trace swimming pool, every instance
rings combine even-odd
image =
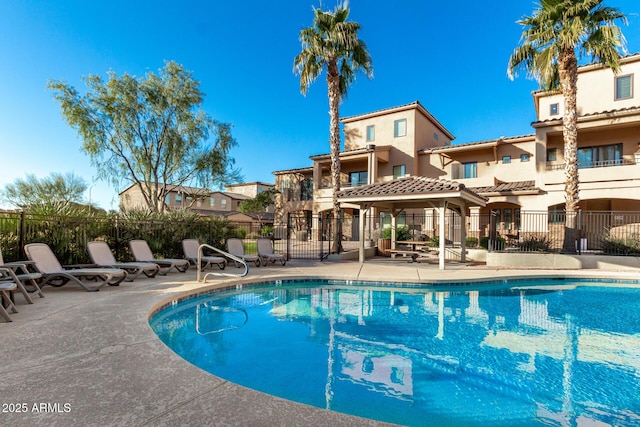
[[[287,281],[226,290],[173,303],[152,317],[149,323],[163,342],[186,360],[215,375],[241,385],[298,402],[373,419],[407,425],[472,426],[577,425],[640,425],[640,290],[636,282],[618,281],[537,279],[443,287],[331,281]]]

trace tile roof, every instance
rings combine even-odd
[[[339,155],[362,154],[367,153],[371,150],[366,147],[359,147],[354,149],[346,150],[339,151]],[[392,145],[382,145],[370,144],[375,146],[374,151],[378,152],[381,151],[389,151],[392,147]],[[310,156],[310,159],[314,160],[318,160],[322,158],[330,158],[331,153],[324,153]]]
[[[506,193],[520,191],[535,191],[540,189],[535,186],[535,180],[531,180],[529,181],[507,182],[501,182],[493,186],[474,187],[469,189],[479,194],[488,193]]]
[[[276,175],[294,173],[298,173],[311,172],[313,171],[313,167],[300,167],[302,168],[297,168],[282,170],[272,172],[272,174]]]
[[[368,196],[376,196],[395,195],[399,196],[455,192],[464,192],[485,199],[487,199],[483,196],[479,196],[463,184],[455,181],[418,176],[410,176],[401,178],[386,182],[376,183],[344,190],[338,193],[338,198],[344,198]]]
[[[535,134],[525,134],[516,136],[503,137],[492,139],[463,143],[454,143],[450,145],[444,146],[440,146],[419,150],[420,153],[434,152],[445,151],[459,148],[493,144],[496,144],[500,142],[509,143],[518,140],[527,138],[531,138],[535,137]]]

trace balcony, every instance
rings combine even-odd
[[[597,168],[619,166],[633,165],[637,164],[633,161],[628,159],[618,159],[614,160],[610,160],[589,162],[579,162],[578,169],[584,169]],[[564,170],[565,166],[563,162],[558,164],[546,164],[546,171]]]
[[[622,181],[628,180],[631,182],[636,179],[639,173],[639,167],[633,160],[627,159],[619,159],[617,160],[592,162],[579,164],[579,179],[581,184],[592,182],[595,183],[599,182]],[[544,184],[549,185],[564,184],[565,180],[563,163],[557,164],[546,164],[546,172],[542,177]],[[615,169],[609,169],[615,167]]]

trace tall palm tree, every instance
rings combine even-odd
[[[519,69],[524,69],[529,77],[536,79],[544,90],[561,90],[564,102],[563,127],[565,174],[565,210],[567,220],[565,234],[564,251],[575,252],[575,242],[571,230],[576,229],[573,220],[579,201],[579,182],[577,152],[577,103],[578,54],[611,68],[616,74],[619,70],[620,51],[624,50],[625,39],[615,21],[620,20],[626,24],[626,17],[618,9],[608,7],[603,5],[604,0],[541,0],[538,9],[530,16],[526,16],[517,22],[524,27],[520,45],[514,51],[509,59],[508,74],[513,79]]]
[[[333,196],[333,218],[338,219],[340,215],[340,208],[337,197],[340,187],[340,161],[339,157],[340,147],[339,104],[346,95],[349,87],[353,82],[357,71],[363,71],[370,79],[373,75],[371,58],[364,42],[358,38],[359,23],[347,21],[350,10],[346,1],[337,5],[333,12],[329,12],[314,8],[313,26],[301,30],[299,37],[303,50],[294,58],[294,73],[300,76],[300,91],[305,96],[309,87],[326,68],[328,89],[330,124],[330,149]],[[334,252],[340,250],[340,232],[337,228],[333,239]]]

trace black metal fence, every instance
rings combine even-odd
[[[232,237],[244,238],[246,253],[256,253],[255,238],[266,236],[272,237],[276,251],[286,254],[288,258],[322,259],[335,250],[332,243],[333,236],[338,232],[342,251],[357,249],[360,238],[359,216],[346,214],[337,220],[325,215],[288,215],[284,222],[266,225],[259,223],[233,223],[219,218],[202,218],[186,220],[132,220],[117,215],[78,217],[29,215],[22,212],[0,212],[0,246],[5,262],[24,259],[23,245],[33,242],[48,243],[63,264],[89,263],[86,243],[93,240],[107,241],[119,261],[131,260],[127,243],[134,239],[146,239],[154,253],[166,257],[183,257],[181,241],[186,238],[197,238],[202,242],[224,249],[226,239]],[[640,256],[640,212],[616,211],[579,211],[568,216],[564,212],[548,211],[535,212],[503,209],[486,214],[465,215],[466,243],[467,248],[486,248],[493,251],[547,252],[573,251],[581,253]],[[397,217],[396,240],[424,240],[437,247],[440,216],[430,214],[409,214]],[[376,246],[380,240],[390,237],[390,224],[387,217],[381,216],[366,221],[363,228],[366,245]],[[446,245],[460,246],[462,233],[462,217],[454,211],[448,211],[445,218]]]
[[[501,209],[486,213],[465,215],[466,248],[483,248],[492,251],[531,252],[567,252],[640,256],[640,212],[620,211],[579,211],[568,214],[562,211],[521,211],[517,209]],[[300,215],[290,214],[286,223],[274,225],[276,232],[286,243],[286,250],[291,258],[302,258],[321,259],[333,250],[332,240],[335,230],[339,230],[342,249],[355,249],[359,240],[359,216],[346,214],[337,221],[325,215]],[[396,218],[396,240],[421,240],[438,247],[440,218],[435,212],[421,214],[403,214]],[[390,217],[382,215],[365,222],[364,239],[368,244],[377,245],[379,239],[390,238]],[[450,210],[445,215],[444,224],[446,244],[450,246],[461,246],[463,219],[457,212]]]
[[[143,239],[148,242],[153,252],[164,257],[183,258],[182,240],[186,238],[196,238],[203,242],[224,249],[226,239],[232,237],[244,238],[248,241],[255,238],[265,231],[265,227],[258,223],[232,223],[224,219],[212,218],[200,218],[183,220],[137,220],[124,218],[116,215],[102,216],[93,215],[82,217],[29,215],[23,212],[0,212],[0,247],[5,262],[24,259],[24,245],[33,242],[48,243],[62,264],[89,263],[86,245],[89,241],[100,240],[108,243],[118,260],[127,261],[132,259],[128,246],[129,241],[135,239]],[[245,246],[247,253],[255,253],[257,245],[249,243]]]

